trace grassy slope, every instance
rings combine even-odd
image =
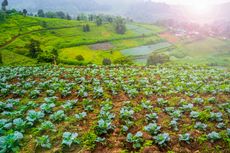
[[[89,61],[99,64],[104,57],[113,59],[123,56],[117,51],[126,48],[139,46],[145,44],[151,43],[160,39],[158,36],[154,36],[153,34],[157,33],[163,30],[162,28],[150,25],[147,29],[143,26],[149,26],[147,25],[140,26],[140,24],[132,23],[128,25],[128,29],[125,35],[120,35],[115,33],[114,29],[112,24],[105,24],[102,26],[97,26],[93,23],[88,22],[90,25],[91,31],[85,34],[82,30],[82,25],[87,23],[86,22],[78,21],[71,20],[71,21],[59,19],[52,19],[29,17],[24,17],[19,15],[15,15],[8,18],[6,23],[0,25],[2,32],[0,35],[0,46],[5,43],[11,40],[13,37],[18,36],[17,38],[4,47],[0,47],[0,51],[2,50],[10,52],[16,56],[19,54],[18,58],[24,57],[24,59],[29,59],[21,55],[28,55],[28,49],[26,48],[31,38],[41,41],[41,46],[43,50],[50,50],[55,47],[61,49],[61,59],[65,59],[75,60],[75,55],[81,54]],[[111,54],[108,52],[94,51],[89,49],[87,45],[92,43],[103,42],[104,41],[111,42],[114,46],[113,50],[115,54]],[[134,38],[143,35],[152,35],[147,38]],[[9,61],[6,55],[5,59]],[[13,59],[11,63],[15,63]],[[150,26],[152,29],[148,30]],[[131,28],[129,27],[131,24]]]
[[[176,58],[175,57],[174,62],[183,63],[205,64],[214,64],[220,66],[230,66],[230,41],[228,40],[219,40],[221,39],[207,37],[201,40],[186,44],[180,43],[176,44],[177,48],[170,53],[168,54],[179,54],[183,52],[184,53],[186,57],[182,58]]]

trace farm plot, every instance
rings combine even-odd
[[[135,32],[137,34],[149,34],[153,33],[153,31],[143,27],[133,24],[129,24],[127,25],[127,29],[128,29]]]
[[[162,42],[160,43],[159,43],[151,45],[142,46],[133,48],[127,49],[121,51],[124,55],[131,56],[146,55],[148,55],[157,50],[166,48],[171,46],[173,44],[171,44],[167,42]]]
[[[107,67],[98,67],[94,65],[90,67],[55,67],[51,66],[35,67],[0,67],[0,141],[0,152],[80,152],[90,151],[99,153],[106,152],[165,152],[169,151],[178,152],[198,152],[202,151],[213,152],[230,152],[230,125],[229,121],[230,115],[230,73],[222,70],[206,67],[187,65],[189,66],[178,66],[136,67],[119,67],[115,66]]]

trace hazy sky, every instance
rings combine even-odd
[[[153,0],[151,1],[164,2],[172,4],[192,4],[197,3],[195,4],[202,3],[213,4],[226,2],[230,2],[230,0]]]

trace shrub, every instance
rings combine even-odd
[[[112,63],[110,59],[104,58],[102,62],[103,65],[111,65]]]
[[[151,55],[150,55],[147,61],[147,65],[153,65],[162,64],[168,62],[170,58],[169,57],[168,55],[160,53],[155,53]]]
[[[78,55],[74,58],[79,61],[84,61],[85,60],[83,56],[82,55]]]
[[[132,57],[124,57],[126,56],[119,58],[115,60],[114,59],[114,64],[128,65],[130,65],[134,64],[131,58]]]

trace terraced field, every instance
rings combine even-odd
[[[160,42],[158,43],[145,46],[141,46],[133,48],[121,50],[121,53],[124,55],[133,57],[135,61],[139,63],[146,64],[148,58],[151,53],[164,49],[168,48],[172,46],[172,44],[168,42]]]
[[[30,65],[36,63],[36,60],[28,58],[29,51],[28,46],[31,39],[39,40],[41,44],[41,49],[48,52],[55,48],[61,51],[60,52],[60,60],[66,64],[69,63],[76,63],[80,62],[75,59],[75,55],[81,55],[87,60],[82,63],[92,62],[96,64],[101,64],[103,58],[109,58],[112,60],[121,57],[121,54],[116,53],[123,49],[148,44],[152,44],[157,42],[162,41],[156,34],[165,29],[152,25],[145,25],[134,23],[128,23],[126,34],[122,35],[116,33],[113,24],[105,23],[100,26],[96,26],[95,22],[73,20],[53,19],[33,17],[25,17],[21,15],[10,15],[6,21],[0,25],[0,50],[3,55],[3,61],[4,65],[18,65],[19,61],[10,59],[5,53],[10,52],[9,54],[14,55],[16,59],[23,59],[21,64],[26,65]],[[101,52],[99,49],[97,53],[89,46],[102,43],[110,43],[115,46],[105,51],[108,52]],[[86,24],[90,25],[90,32],[83,32],[82,26]],[[115,52],[115,55],[108,54],[112,51]],[[63,51],[67,50],[67,53],[63,53]],[[65,56],[70,55],[67,57]]]
[[[163,65],[155,67],[128,67],[120,66],[100,67],[94,65],[87,67],[59,67],[55,66],[17,67],[0,67],[0,152],[73,152],[108,152],[112,153],[121,152],[221,152],[227,153],[230,152],[230,76],[229,71],[207,67],[187,65],[182,66],[178,65]]]

